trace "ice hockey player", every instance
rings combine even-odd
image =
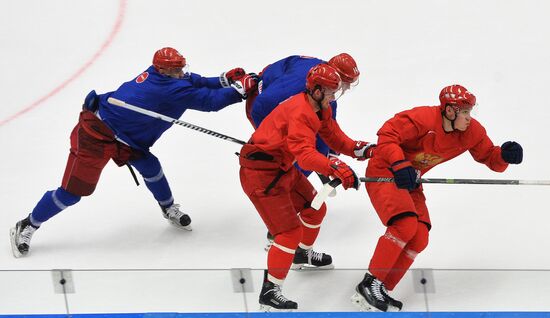
[[[378,132],[378,144],[375,155],[369,162],[366,171],[366,177],[394,177],[394,183],[366,183],[366,189],[371,201],[381,221],[387,228],[385,234],[380,237],[369,265],[369,270],[357,286],[352,301],[365,310],[394,311],[401,310],[403,304],[389,295],[387,290],[393,290],[413,263],[416,256],[426,248],[431,223],[422,185],[417,182],[420,177],[436,165],[450,160],[467,151],[476,161],[486,165],[493,171],[502,172],[511,164],[522,163],[523,153],[522,147],[514,141],[507,141],[499,147],[494,145],[483,126],[471,116],[471,111],[476,105],[476,97],[461,85],[451,85],[442,89],[439,96],[440,105],[418,107],[398,113],[384,124]]]
[[[305,91],[305,79],[309,70],[314,66],[325,63],[336,69],[340,76],[342,81],[342,88],[340,94],[344,94],[347,91],[353,88],[358,84],[360,72],[355,61],[352,56],[346,53],[342,53],[333,57],[327,62],[317,58],[297,55],[289,56],[273,63],[265,67],[260,74],[260,82],[258,86],[257,94],[252,94],[250,98],[246,101],[247,109],[247,117],[254,127],[258,127],[268,114],[272,112],[275,107],[290,97],[294,95]],[[329,155],[329,148],[318,135],[316,141],[316,149],[321,153],[325,155]],[[336,99],[341,96],[336,96],[334,101],[330,103],[332,110],[332,117],[336,119],[337,104]],[[311,171],[304,171],[298,165],[298,169],[303,172],[306,176],[310,175]]]
[[[137,169],[142,176],[146,185],[160,206],[163,215],[171,224],[183,229],[190,230],[191,218],[180,210],[179,204],[175,204],[167,179],[157,158],[150,152],[150,148],[172,124],[119,107],[109,104],[107,98],[113,97],[134,105],[178,119],[188,109],[207,112],[220,110],[229,105],[242,101],[248,94],[256,89],[257,84],[255,78],[245,74],[243,68],[236,68],[224,73],[219,77],[205,77],[189,72],[186,60],[176,49],[165,47],[155,52],[152,65],[132,80],[122,84],[116,91],[98,95],[92,90],[86,97],[78,122],[70,136],[71,148],[61,186],[54,190],[46,192],[29,215],[17,223],[9,232],[14,256],[19,257],[28,253],[32,235],[43,223],[63,210],[79,202],[82,196],[90,196],[94,191],[101,173],[110,158],[119,166],[127,164]]]
[[[270,114],[277,105],[294,95],[305,91],[306,77],[308,72],[313,66],[325,63],[333,67],[340,75],[342,82],[342,86],[341,95],[358,85],[360,73],[357,64],[353,57],[347,53],[341,53],[331,58],[326,62],[320,59],[308,56],[294,55],[286,57],[271,64],[265,67],[260,74],[260,80],[256,94],[253,93],[246,102],[246,110],[248,119],[255,128],[259,126],[266,116]],[[316,135],[316,147],[317,151],[326,156],[337,156],[336,152],[330,150],[320,137]],[[341,96],[336,96],[334,101],[330,103],[332,110],[332,116],[336,120],[337,107],[337,103],[336,99]],[[273,241],[273,236],[269,233],[267,234],[268,242],[266,250],[269,249]],[[306,176],[310,175],[311,171],[302,169],[298,164],[294,165]],[[319,175],[323,183],[328,182],[328,177]],[[372,148],[376,144],[371,144]]]
[[[293,262],[297,265],[308,263],[318,267],[329,267],[333,265],[330,255],[314,251],[313,246],[319,232],[321,224],[326,212],[325,204],[316,212],[310,205],[316,192],[306,177],[293,164],[295,160],[303,168],[341,179],[344,189],[359,188],[359,180],[351,168],[338,158],[329,159],[315,149],[315,134],[319,134],[329,147],[348,156],[365,159],[372,154],[367,142],[354,141],[345,134],[333,118],[330,103],[341,90],[341,80],[337,70],[326,64],[320,64],[313,67],[307,75],[306,91],[295,95],[285,101],[269,114],[240,151],[240,180],[244,191],[254,205],[268,229],[274,236],[274,242],[267,255],[267,269],[259,300],[263,310],[278,309],[296,309],[298,304],[282,295],[281,287]]]

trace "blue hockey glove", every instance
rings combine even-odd
[[[97,94],[94,89],[88,93],[88,94],[85,98],[83,106],[82,105],[83,110],[87,110],[93,112],[97,111],[99,107],[99,99]]]
[[[407,160],[401,160],[393,163],[390,169],[394,176],[394,181],[398,189],[402,189],[413,190],[419,186],[418,182],[419,174],[417,170],[413,168],[411,162]]]
[[[522,162],[523,156],[523,150],[520,144],[516,142],[512,141],[508,141],[504,143],[503,143],[501,147],[501,156],[504,161],[511,164],[518,164]]]

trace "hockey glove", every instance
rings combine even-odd
[[[520,144],[516,142],[512,141],[508,141],[504,143],[503,143],[501,147],[501,156],[504,161],[511,164],[518,164],[522,162],[523,156],[523,150]]]
[[[344,189],[353,188],[359,191],[360,184],[359,179],[353,170],[345,163],[341,161],[337,158],[331,158],[330,161],[330,166],[334,169],[330,176],[340,179],[342,181],[342,185]]]
[[[249,96],[248,95],[256,90],[258,85],[257,76],[248,74],[245,74],[241,79],[234,82],[234,83],[230,85],[245,99]]]
[[[235,82],[235,81],[240,80],[246,75],[245,70],[242,68],[235,68],[223,73],[220,76],[220,83],[224,88],[231,87],[229,86]]]
[[[374,150],[376,146],[376,144],[362,141],[356,141],[356,144],[354,150],[353,157],[359,160],[359,161],[363,161],[373,157]]]
[[[97,93],[93,90],[89,92],[85,98],[82,108],[83,110],[87,110],[93,112],[97,111],[99,107],[99,99]]]
[[[413,190],[419,186],[418,179],[419,181],[419,172],[413,168],[411,162],[407,160],[402,160],[396,162],[392,164],[390,169],[394,176],[394,181],[398,189],[402,189]]]

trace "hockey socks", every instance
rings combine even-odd
[[[303,233],[301,243],[305,246],[309,247],[313,246],[319,233],[321,224],[326,214],[326,205],[323,204],[318,211],[311,208],[307,208],[300,212],[299,217],[302,224]]]
[[[302,236],[302,231],[301,227],[296,227],[295,229],[281,233],[275,236],[274,242],[268,252],[267,262],[268,268],[268,280],[269,280],[276,284],[281,284],[286,277],[290,269],[296,249]]]
[[[41,224],[57,214],[68,207],[73,205],[80,201],[81,197],[70,193],[63,189],[60,187],[53,191],[47,191],[36,205],[31,214],[30,217],[31,224],[36,227],[39,227]]]
[[[142,176],[148,189],[163,208],[167,208],[171,206],[174,201],[171,190],[159,161],[152,153],[148,153],[145,157],[131,162],[131,165],[137,169]]]

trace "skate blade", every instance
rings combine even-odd
[[[382,311],[373,306],[366,301],[360,294],[356,292],[351,298],[352,303],[357,306],[360,310],[361,311],[376,312],[380,312]]]
[[[334,269],[334,265],[332,264],[327,265],[323,266],[315,266],[307,264],[292,264],[291,267],[292,270],[301,271],[306,271],[325,270],[329,270]]]
[[[168,220],[169,223],[175,227],[179,229],[187,230],[188,231],[192,231],[192,228],[190,224],[186,226],[183,226],[178,223],[174,222],[175,221]]]
[[[15,228],[11,228],[10,231],[10,240],[11,244],[12,252],[15,258],[19,258],[23,255],[19,250],[17,247],[15,240],[16,229]]]
[[[402,310],[397,307],[390,305],[388,305],[388,309],[387,312],[399,312]]]
[[[279,309],[272,307],[268,305],[266,305],[260,304],[260,311],[265,312],[292,312],[296,310],[297,309]]]

